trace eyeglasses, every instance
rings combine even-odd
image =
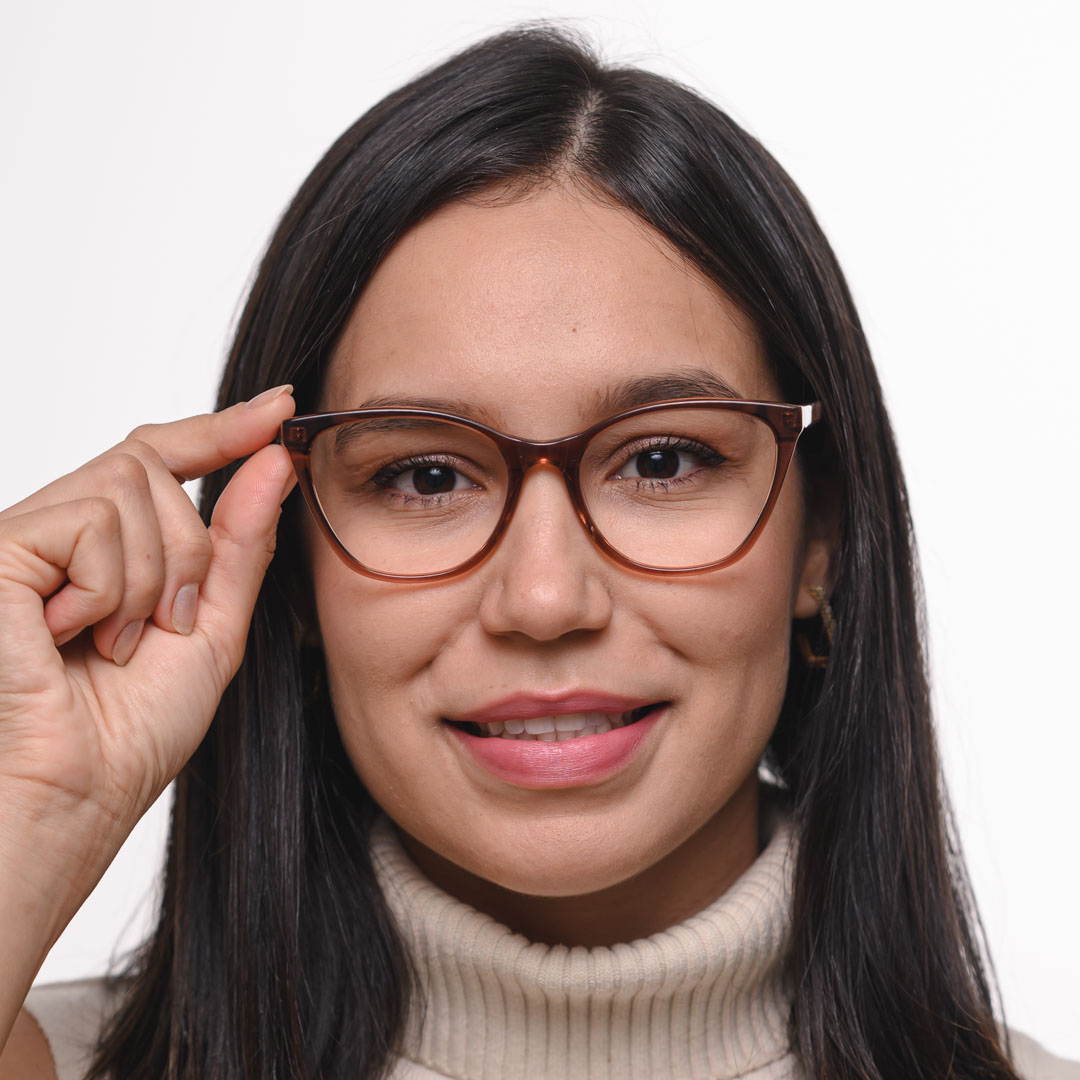
[[[800,434],[823,415],[819,403],[801,405],[725,399],[660,401],[621,412],[575,435],[545,443],[519,439],[457,415],[417,408],[378,408],[299,416],[281,423],[281,441],[289,453],[306,502],[320,528],[342,560],[355,571],[382,580],[421,581],[449,577],[474,568],[495,548],[513,515],[527,472],[536,467],[556,468],[562,474],[576,515],[595,544],[617,563],[636,570],[661,574],[701,573],[729,566],[748,552],[764,528],[776,502]]]

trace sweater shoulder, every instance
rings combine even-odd
[[[90,1065],[103,1027],[119,1001],[120,990],[113,981],[100,977],[66,982],[46,984],[33,987],[26,998],[25,1006],[44,1034],[52,1056],[58,1080],[82,1080]]]
[[[1074,1062],[1056,1056],[1048,1051],[1033,1039],[1019,1032],[1009,1029],[1009,1041],[1014,1065],[1019,1076],[1024,1080],[1080,1080],[1080,1062]]]

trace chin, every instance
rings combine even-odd
[[[624,874],[613,868],[599,867],[594,863],[587,867],[577,863],[569,864],[554,858],[548,866],[535,863],[517,868],[502,866],[496,878],[491,878],[493,883],[507,890],[529,896],[559,898],[588,895],[618,885],[633,874]]]
[[[648,852],[641,850],[627,850],[599,829],[591,830],[591,835],[583,835],[584,819],[577,817],[560,830],[556,822],[533,831],[515,829],[508,838],[492,839],[486,845],[479,839],[466,851],[448,851],[445,857],[472,874],[505,889],[521,894],[554,898],[587,895],[622,883],[649,866]]]

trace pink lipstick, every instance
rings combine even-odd
[[[601,783],[629,764],[667,710],[667,703],[631,698],[590,691],[577,691],[568,693],[516,695],[455,716],[446,723],[461,748],[486,771],[513,785],[530,788],[561,788]],[[541,741],[535,738],[508,738],[499,734],[481,733],[482,725],[493,725],[492,732],[519,730],[523,721],[537,721],[529,727],[544,726],[540,718],[546,718],[549,733],[553,720],[562,729],[559,719],[577,714],[578,733],[571,737],[561,734],[562,741]],[[590,723],[606,727],[608,722],[618,725],[600,734],[588,734]]]

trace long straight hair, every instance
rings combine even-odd
[[[830,499],[840,535],[831,594],[837,629],[827,670],[810,670],[796,660],[766,763],[789,794],[799,839],[793,906],[791,1038],[807,1077],[820,1078],[1014,1078],[996,1026],[985,951],[941,780],[930,711],[919,584],[905,487],[883,398],[856,311],[833,253],[798,189],[765,150],[718,109],[682,85],[643,70],[605,67],[587,45],[566,30],[534,24],[487,39],[419,77],[372,108],[334,144],[303,185],[272,237],[243,312],[220,387],[219,409],[279,383],[293,382],[299,412],[314,408],[325,367],[347,318],[383,256],[408,229],[453,200],[565,181],[631,211],[664,236],[754,321],[788,401],[822,400],[828,428],[801,445],[810,499]],[[393,1065],[418,982],[372,870],[367,834],[377,808],[347,759],[324,694],[318,692],[322,655],[303,644],[312,604],[294,492],[285,505],[275,556],[256,604],[243,661],[201,746],[178,778],[160,918],[155,932],[126,975],[124,1002],[101,1041],[93,1077],[381,1079]],[[206,480],[200,509],[205,522],[234,468]]]

